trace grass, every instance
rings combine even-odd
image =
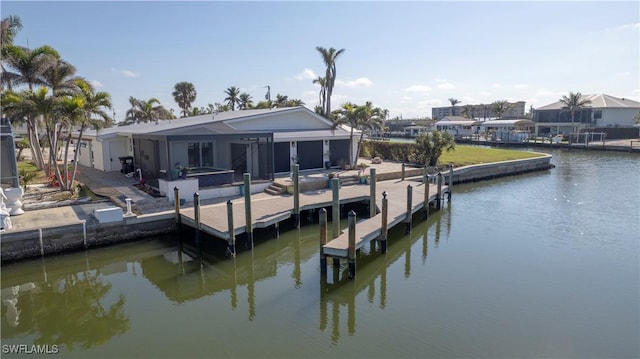
[[[456,145],[456,149],[449,152],[444,152],[439,159],[438,164],[441,165],[452,163],[457,167],[461,166],[495,162],[540,157],[539,153],[503,149]]]
[[[39,171],[35,165],[31,162],[23,161],[17,162],[18,172],[20,177],[27,176],[29,177],[28,184],[44,184],[48,183],[48,179],[45,175],[44,171]]]

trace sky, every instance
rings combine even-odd
[[[270,86],[272,100],[278,94],[303,100],[311,110],[318,104],[319,87],[311,81],[324,74],[325,66],[316,47],[346,49],[336,60],[337,76],[331,101],[333,110],[348,101],[360,105],[369,100],[377,107],[389,110],[390,116],[406,119],[430,117],[432,107],[449,106],[449,97],[461,100],[459,105],[489,103],[499,100],[525,101],[527,110],[555,102],[570,91],[591,94],[601,93],[640,101],[640,1],[611,2],[576,1],[534,2],[510,1],[393,1],[320,1],[266,1],[246,2],[201,1],[191,2],[157,1],[52,1],[40,2],[3,0],[0,9],[3,19],[12,14],[21,17],[23,26],[13,44],[33,48],[49,44],[98,90],[111,93],[116,121],[123,121],[131,96],[146,100],[155,96],[166,108],[181,112],[171,93],[176,83],[186,81],[193,83],[197,92],[194,106],[205,107],[210,103],[224,103],[225,89],[235,86],[250,94],[255,102],[265,99],[266,86]]]

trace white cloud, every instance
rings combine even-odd
[[[402,96],[400,99],[400,103],[405,103],[410,102],[414,99],[412,97],[406,96]]]
[[[492,88],[496,88],[497,89],[502,87],[502,85],[498,83],[495,83],[491,85]]]
[[[129,78],[133,78],[140,77],[140,73],[135,72],[130,70],[121,70],[114,68],[112,68],[112,72],[117,73],[125,77]]]
[[[426,92],[431,90],[431,87],[424,85],[413,85],[404,89],[405,92]]]
[[[313,80],[318,78],[318,75],[312,70],[308,68],[305,68],[301,73],[295,76],[295,79],[300,80],[309,80],[309,79]]]
[[[428,100],[421,101],[417,103],[417,107],[420,108],[436,107],[442,104],[442,101],[438,99],[426,99]]]
[[[355,80],[345,81],[336,80],[336,84],[352,88],[363,87],[367,87],[373,85],[372,81],[365,77],[362,77]]]
[[[525,89],[529,87],[528,84],[517,84],[513,86],[515,87],[513,88],[518,89]]]
[[[100,82],[96,80],[91,80],[89,83],[95,88],[101,88],[105,86]]]
[[[616,27],[610,28],[608,28],[604,31],[620,31],[633,30],[638,31],[636,30],[640,29],[640,22],[636,23],[624,24]]]
[[[615,74],[616,77],[628,77],[630,74],[630,72],[620,72]]]
[[[446,83],[442,83],[437,86],[440,89],[454,89],[455,87],[456,86],[449,82],[444,82]]]

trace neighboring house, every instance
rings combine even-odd
[[[527,141],[535,124],[533,121],[526,119],[504,120],[494,120],[482,122],[480,125],[480,132],[490,134],[491,140],[505,142],[522,142]]]
[[[463,137],[470,136],[477,133],[479,126],[480,122],[475,120],[471,120],[463,117],[457,116],[446,116],[441,120],[435,123],[436,130],[440,131],[444,131],[449,133],[455,137]]]
[[[417,135],[430,132],[431,131],[431,127],[427,126],[423,126],[413,125],[412,126],[408,126],[403,129],[404,136],[416,137]]]
[[[443,119],[448,116],[462,116],[465,107],[470,106],[475,118],[479,119],[496,118],[497,116],[493,109],[493,104],[477,104],[473,105],[468,105],[449,106],[441,107],[436,107],[432,108],[432,119]],[[525,110],[525,101],[518,101],[516,102],[508,102],[509,106],[506,112],[502,114],[502,118],[512,119],[524,116]]]
[[[252,179],[273,179],[274,173],[290,173],[293,163],[298,163],[300,170],[319,169],[328,165],[336,166],[341,162],[350,160],[349,151],[356,151],[356,144],[350,144],[349,130],[341,127],[332,130],[332,122],[304,107],[233,111],[103,129],[97,131],[90,131],[83,136],[78,163],[105,171],[120,171],[123,167],[119,158],[133,156],[133,170],[140,170],[147,182],[153,186],[157,184],[157,179],[173,180],[180,175],[179,169],[186,167],[190,174],[205,173],[225,173],[227,183],[230,175],[235,182],[241,180],[243,173],[251,173]],[[216,179],[212,185],[222,184]]]
[[[640,110],[640,102],[624,98],[619,98],[604,94],[597,94],[593,95],[583,95],[582,98],[591,102],[584,108],[575,112],[574,124],[578,132],[587,130],[593,132],[598,132],[602,131],[614,134],[617,132],[631,132],[635,122],[634,118]],[[538,108],[533,111],[533,120],[535,123],[535,133],[539,135],[552,135],[572,132],[571,113],[567,110],[562,109],[565,105],[562,102],[558,101],[551,104]],[[628,131],[615,131],[616,128],[621,128],[628,129]],[[615,137],[610,135],[609,138]]]

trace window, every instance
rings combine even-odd
[[[188,143],[187,149],[188,153],[188,167],[213,167],[214,163],[213,152],[213,143],[208,142]]]
[[[188,167],[200,167],[200,148],[199,143],[189,143],[188,146]]]
[[[204,166],[209,167],[213,167],[213,148],[212,143],[208,142],[210,143],[201,143],[201,161],[203,168]]]

